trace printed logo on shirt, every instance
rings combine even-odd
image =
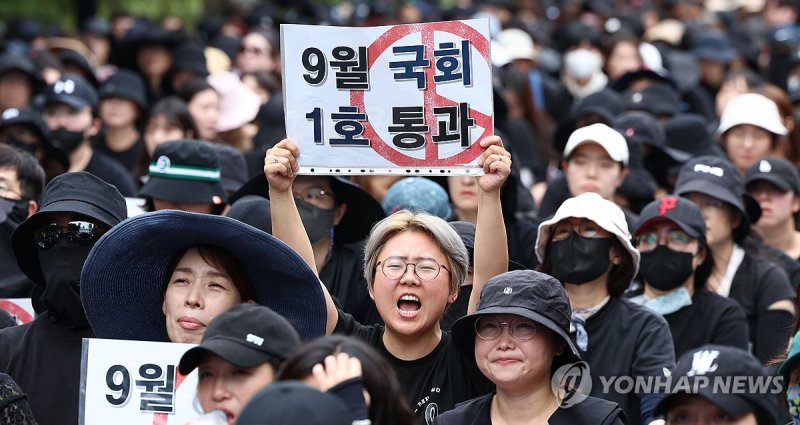
[[[693,354],[692,364],[692,368],[687,374],[687,376],[706,375],[707,373],[717,371],[718,366],[715,361],[719,355],[719,351],[715,350],[702,350]]]
[[[583,361],[572,363],[561,366],[555,372],[551,380],[551,388],[556,397],[561,401],[561,408],[568,408],[583,402],[590,394],[592,387],[592,382],[589,365]]]

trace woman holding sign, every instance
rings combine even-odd
[[[473,363],[467,361],[458,354],[448,333],[442,332],[439,323],[448,305],[454,302],[469,267],[467,250],[455,230],[445,221],[429,214],[398,211],[375,225],[365,246],[365,276],[370,294],[384,322],[385,326],[364,326],[336,308],[327,293],[327,331],[357,336],[379,351],[395,370],[420,422],[430,424],[439,412],[451,409],[457,403],[491,391],[491,385]],[[473,289],[471,294],[469,312],[474,311],[483,285],[490,277],[506,271],[508,255],[500,198],[500,188],[510,172],[511,160],[499,137],[491,136],[479,142],[485,150],[478,162],[485,174],[478,179],[480,195],[476,240]],[[269,182],[274,234],[299,252],[312,269],[316,270],[313,251],[299,215],[292,186],[298,170],[299,147],[288,138],[267,151],[264,170]]]

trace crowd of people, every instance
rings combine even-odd
[[[23,17],[7,23],[0,39],[0,298],[29,298],[37,316],[23,325],[0,309],[0,424],[78,424],[83,338],[192,343],[175,367],[185,376],[197,370],[196,423],[261,424],[723,424],[755,425],[800,424],[800,111],[800,3],[795,0],[458,1],[451,8],[421,0],[394,5],[381,1],[341,2],[334,6],[260,3],[207,15],[192,29],[173,16],[157,22],[122,12],[84,20],[70,33]],[[281,73],[279,23],[378,26],[476,18],[489,19],[495,134],[480,140],[479,175],[438,177],[299,175],[302,143],[286,136]],[[721,390],[707,384],[744,378],[778,384]]]

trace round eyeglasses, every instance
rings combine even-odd
[[[441,269],[449,270],[443,265],[441,265],[432,259],[422,259],[416,262],[406,262],[403,258],[397,257],[390,257],[380,262],[375,266],[380,266],[383,274],[390,279],[399,279],[405,274],[408,266],[414,266],[414,274],[422,281],[427,281],[435,279],[439,274]]]
[[[482,316],[475,321],[475,328],[477,336],[482,339],[489,341],[497,339],[501,335],[503,326],[507,326],[512,337],[518,341],[523,342],[531,340],[536,334],[539,325],[531,320],[519,317],[506,322],[501,322],[493,316]]]

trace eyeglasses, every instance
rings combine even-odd
[[[41,249],[49,249],[56,245],[62,239],[67,239],[71,244],[85,246],[92,245],[104,234],[108,231],[108,227],[102,226],[91,222],[81,221],[71,221],[65,226],[60,226],[53,222],[46,224],[33,232],[34,241]]]
[[[501,335],[503,326],[507,326],[509,330],[509,334],[518,341],[523,342],[531,340],[536,334],[539,325],[532,321],[521,317],[512,319],[508,322],[501,322],[493,316],[483,316],[474,322],[477,336],[482,339],[488,341],[497,339]]]
[[[316,187],[310,187],[298,192],[294,193],[295,198],[308,205],[316,206],[325,209],[332,209],[335,205],[335,196],[332,192]]]
[[[666,241],[660,245],[665,245],[669,248],[676,251],[682,251],[691,241],[690,236],[681,230],[670,230],[666,231],[647,231],[642,233],[636,237],[637,247],[640,252],[646,252],[655,249],[659,244],[660,239]]]
[[[383,274],[390,279],[399,279],[405,274],[408,266],[414,266],[414,274],[422,281],[429,281],[435,279],[440,273],[440,269],[449,270],[443,265],[438,264],[434,259],[422,259],[414,263],[407,262],[399,257],[390,257],[385,260],[377,263],[377,266],[380,266]]]
[[[589,220],[582,220],[579,224],[575,225],[565,220],[556,224],[553,229],[552,235],[552,240],[557,241],[567,239],[572,231],[581,236],[587,238],[605,238],[609,237],[603,229],[595,223]]]
[[[21,193],[14,191],[3,184],[0,184],[0,197],[10,199],[12,199],[13,196],[17,196],[21,198],[23,197]]]

